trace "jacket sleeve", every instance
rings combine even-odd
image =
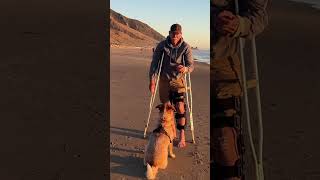
[[[155,80],[157,75],[157,69],[160,61],[162,57],[163,49],[162,43],[159,43],[156,48],[153,54],[153,55],[149,71],[149,77],[150,81],[153,80]]]
[[[268,0],[249,0],[248,3],[248,11],[244,12],[240,12],[238,16],[240,22],[237,30],[233,37],[251,38],[256,35],[262,32],[267,24],[268,24],[268,18],[267,14],[266,9],[268,2]]]
[[[185,54],[184,57],[185,65],[188,69],[188,72],[191,73],[194,69],[194,61],[192,53],[192,50],[190,46],[188,45],[187,44],[187,49]]]

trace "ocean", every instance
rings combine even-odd
[[[313,7],[319,9],[320,9],[320,1],[318,0],[289,0],[291,1],[298,2],[302,2],[308,4],[309,4]]]
[[[193,49],[192,51],[195,61],[202,62],[209,64],[210,64],[210,50],[203,50],[197,49]]]

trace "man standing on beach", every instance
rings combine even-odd
[[[184,100],[184,96],[186,92],[186,82],[184,82],[184,76],[186,73],[190,73],[194,70],[192,51],[190,45],[185,42],[182,37],[182,29],[181,25],[177,24],[173,24],[170,29],[169,35],[165,40],[160,42],[157,46],[154,52],[152,61],[150,67],[149,75],[150,81],[149,88],[152,94],[155,92],[156,81],[157,73],[157,69],[163,54],[163,61],[160,75],[159,86],[159,94],[161,103],[166,103],[164,102],[170,101],[175,104],[177,112],[175,116],[177,121],[177,129],[180,130],[179,140],[178,147],[186,147],[185,139],[185,135],[184,131],[186,123],[186,119],[185,115],[186,110]]]
[[[211,53],[211,91],[213,92],[211,96],[211,125],[213,130],[211,133],[211,152],[213,153],[211,157],[211,176],[216,180],[240,180],[243,176],[243,160],[244,146],[241,135],[240,126],[241,110],[240,99],[242,95],[242,88],[240,80],[241,74],[241,70],[239,54],[239,37],[244,38],[250,38],[262,32],[267,23],[267,17],[266,10],[267,0],[239,0],[239,16],[235,12],[235,0],[211,0],[211,18],[212,22],[211,37],[212,46]]]

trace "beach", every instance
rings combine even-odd
[[[143,138],[144,127],[146,123],[149,109],[150,95],[148,88],[149,81],[148,77],[149,67],[151,61],[152,49],[126,48],[111,48],[110,65],[110,103],[111,107],[110,122],[110,167],[111,179],[143,179],[146,168],[143,164],[144,148],[148,140]],[[191,143],[191,133],[189,128],[186,132],[187,147],[182,149],[174,147],[174,151],[176,154],[176,159],[169,159],[167,169],[159,171],[158,175],[159,179],[209,179],[209,102],[209,65],[204,63],[196,63],[195,64],[195,69],[192,74],[193,110],[196,145]],[[148,131],[149,133],[156,128],[156,124],[158,115],[158,111],[153,108]],[[160,102],[157,96],[154,107]]]

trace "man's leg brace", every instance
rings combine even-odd
[[[216,97],[212,99],[213,102],[211,103],[213,112],[212,117],[213,137],[211,146],[213,149],[213,163],[211,171],[211,174],[215,180],[222,180],[234,177],[238,177],[240,179],[243,175],[243,162],[244,144],[242,136],[241,119],[241,110],[240,97],[233,97],[225,99],[220,99]]]
[[[175,117],[177,122],[176,125],[177,123],[177,129],[180,130],[185,129],[186,123],[187,122],[186,119],[186,104],[184,103],[184,113],[180,113],[177,109],[176,115],[175,113]],[[172,92],[170,94],[170,99],[171,103],[176,105],[176,109],[180,108],[178,106],[177,108],[177,103],[182,102],[184,102],[184,97],[184,93]],[[185,118],[185,122],[184,125],[181,125],[179,121],[181,118]]]

